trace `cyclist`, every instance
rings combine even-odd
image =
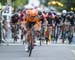
[[[11,25],[12,29],[11,27],[12,35],[13,39],[14,37],[14,42],[16,42],[18,38],[17,34],[18,30],[17,26],[18,24],[17,25],[19,18],[18,14],[14,14],[11,18]]]
[[[74,29],[74,13],[71,11],[67,13],[67,19],[70,23],[69,28],[69,30],[70,28],[68,37],[69,45],[72,41]]]
[[[33,50],[34,45],[33,32],[34,25],[39,21],[37,15],[37,11],[36,11],[32,9],[33,10],[28,10],[26,14],[27,14],[26,19],[25,17],[26,23],[27,32],[26,35],[27,35],[26,40],[28,44],[28,47],[25,49],[28,51],[30,50],[27,48],[30,46],[31,46]]]

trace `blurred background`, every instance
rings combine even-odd
[[[63,9],[75,11],[75,0],[35,0],[35,2],[38,1],[40,2],[40,6],[45,6],[50,8],[51,7],[57,8],[57,10],[61,11]],[[13,10],[17,8],[19,8],[23,6],[28,4],[29,3],[34,0],[0,0],[0,8],[2,4],[2,6],[9,5],[11,5]],[[37,4],[38,4],[38,3],[37,2]],[[29,1],[30,1],[30,2],[29,2]]]
[[[8,26],[7,31],[8,29],[8,33],[7,34],[9,39],[8,40],[11,38],[11,27],[10,26],[11,16],[16,15],[14,14],[18,14],[20,16],[22,14],[26,15],[25,14],[26,9],[36,9],[41,11],[41,12],[45,11],[47,13],[52,13],[52,11],[55,15],[55,13],[59,15],[60,17],[63,11],[64,13],[64,14],[69,12],[70,11],[74,12],[75,13],[75,0],[0,0],[0,41],[1,41],[2,37],[1,39],[2,34],[1,36],[2,32],[1,31],[4,31],[2,30],[3,26],[2,23],[3,25],[6,20],[6,22],[5,27],[7,25]],[[75,17],[75,14],[72,15],[74,15]],[[9,32],[10,34],[8,34]],[[21,17],[22,19],[22,16]]]

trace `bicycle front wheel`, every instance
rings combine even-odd
[[[32,50],[32,45],[30,45],[29,48],[29,58],[31,56]]]

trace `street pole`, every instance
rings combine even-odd
[[[2,28],[1,30],[2,26],[2,14],[1,9],[2,11],[2,6],[0,2],[0,44],[2,40],[2,32],[1,34],[2,30],[1,32]]]
[[[2,40],[2,38],[1,27],[1,19],[0,21],[0,44]]]
[[[0,15],[1,13],[0,18],[0,44],[2,41],[2,18],[1,14],[2,15],[0,10]]]

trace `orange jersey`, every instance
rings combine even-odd
[[[32,10],[27,10],[26,12],[26,16],[22,19],[28,22],[33,22],[37,23],[39,20],[38,16],[37,18],[38,14],[37,11],[38,13],[38,11],[34,9]]]
[[[27,22],[36,22],[36,23],[40,20],[38,19],[40,18],[36,17],[27,16],[26,19]]]

